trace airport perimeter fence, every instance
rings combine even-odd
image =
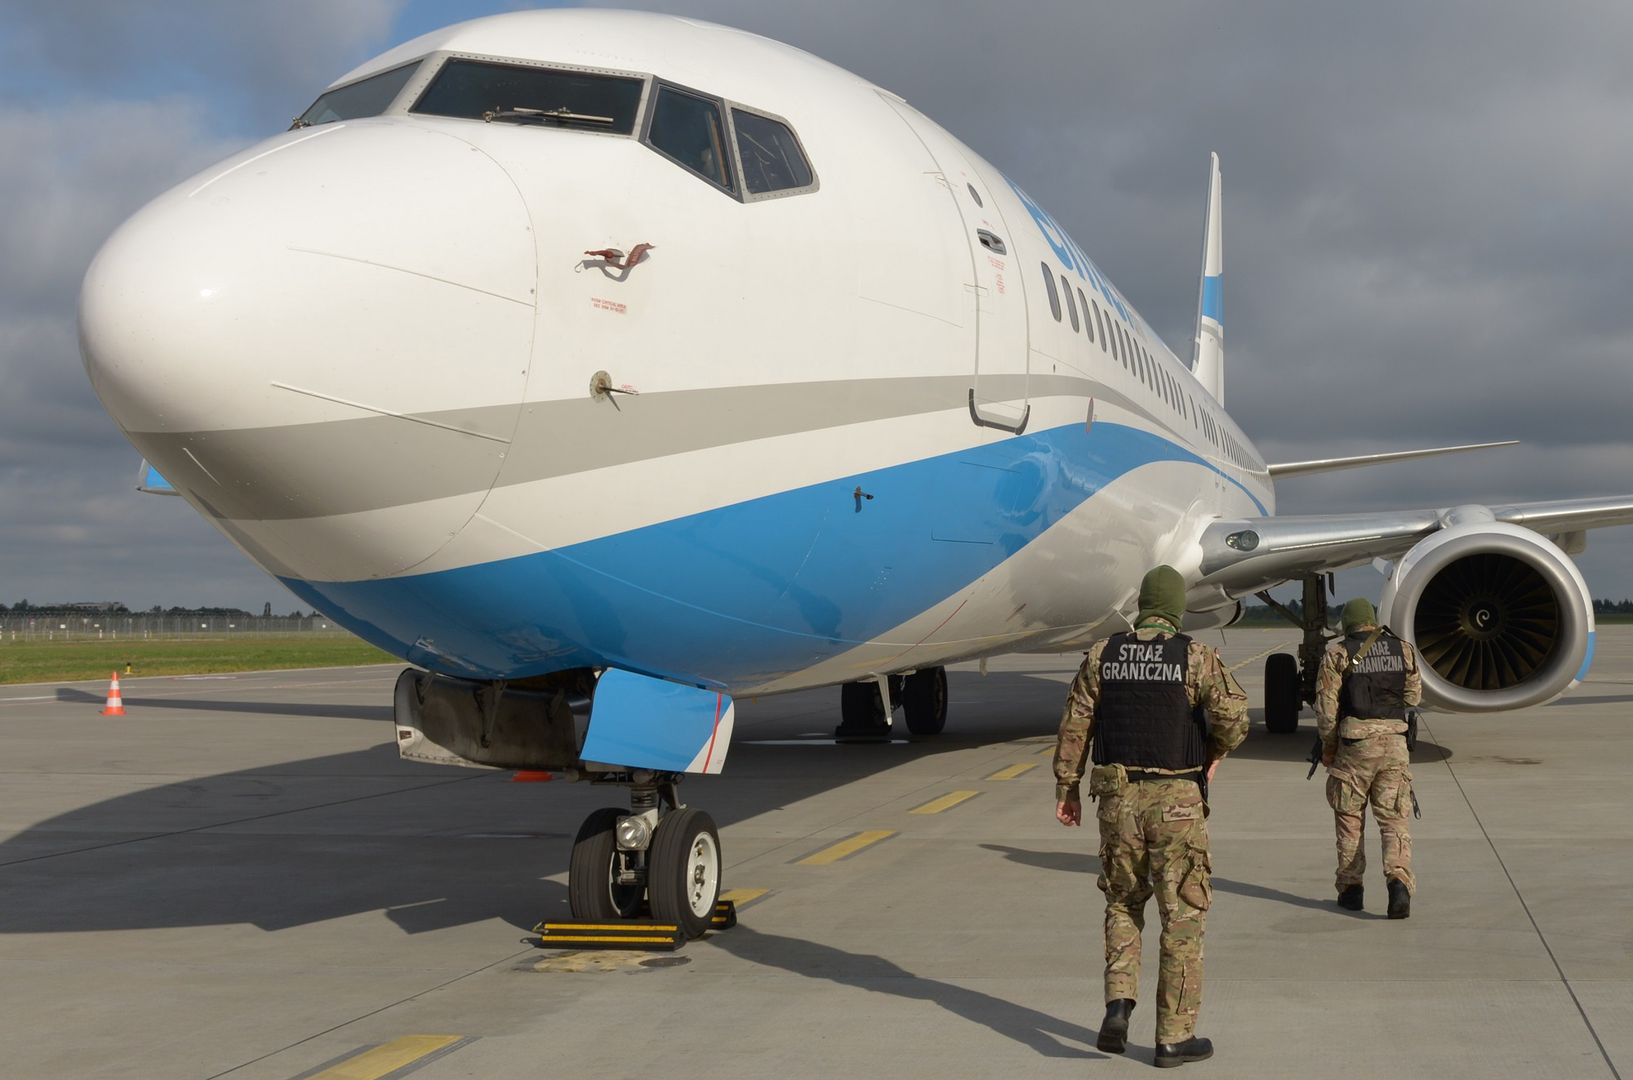
[[[79,613],[26,612],[0,614],[0,641],[93,640],[130,638],[141,639],[176,639],[246,635],[301,634],[348,636],[347,632],[324,616],[274,616],[197,614]]]

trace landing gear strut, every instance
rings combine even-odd
[[[892,711],[898,706],[902,708],[908,730],[912,735],[927,736],[939,734],[945,727],[948,708],[947,676],[944,667],[932,667],[887,677]],[[886,713],[878,678],[841,685],[841,722],[835,731],[835,737],[843,741],[863,741],[882,740],[890,737],[891,723]]]
[[[1334,586],[1332,576],[1311,574],[1302,578],[1303,592],[1301,612],[1296,614],[1262,590],[1258,597],[1301,630],[1302,638],[1297,657],[1286,653],[1271,654],[1265,662],[1265,722],[1267,731],[1276,734],[1289,734],[1297,731],[1301,705],[1307,703],[1314,706],[1319,665],[1332,636],[1328,629],[1329,612],[1328,595]]]
[[[598,782],[622,784],[630,788],[631,809],[604,808],[590,815],[581,826],[570,859],[568,893],[573,917],[593,922],[637,918],[647,906],[656,920],[678,924],[688,938],[700,938],[710,926],[720,888],[721,858],[717,826],[705,812],[680,805],[676,794],[680,775],[638,770],[606,775]]]

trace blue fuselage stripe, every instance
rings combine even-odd
[[[779,493],[539,553],[421,575],[351,582],[284,581],[295,594],[381,647],[435,670],[481,678],[514,678],[572,667],[612,665],[703,685],[730,687],[754,685],[811,666],[900,625],[990,572],[1108,484],[1135,469],[1157,462],[1188,462],[1227,475],[1172,439],[1134,427],[1102,421],[1069,425]],[[1264,506],[1239,480],[1229,477],[1261,510]]]

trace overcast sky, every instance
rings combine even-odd
[[[1183,357],[1192,335],[1207,151],[1221,153],[1225,183],[1227,406],[1271,461],[1519,437],[1524,446],[1467,457],[1288,481],[1278,492],[1284,514],[1633,493],[1633,64],[1633,4],[1610,2],[1315,5],[1299,2],[1017,3],[695,0],[650,6],[697,15],[793,43],[899,92],[1009,174],[1054,214]],[[291,607],[296,602],[179,500],[139,496],[131,488],[138,459],[91,394],[77,353],[73,315],[82,272],[105,235],[147,199],[212,161],[283,128],[331,79],[392,44],[449,22],[527,4],[414,0],[67,1],[0,3],[0,601],[122,600],[137,608],[159,603]],[[1633,528],[1596,533],[1580,563],[1595,596],[1633,596]],[[1345,585],[1376,592],[1376,578],[1356,572]]]

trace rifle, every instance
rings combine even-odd
[[[1306,780],[1313,777],[1317,768],[1323,763],[1324,745],[1319,733],[1314,739],[1310,752],[1306,759],[1310,763],[1310,768],[1307,773]]]

